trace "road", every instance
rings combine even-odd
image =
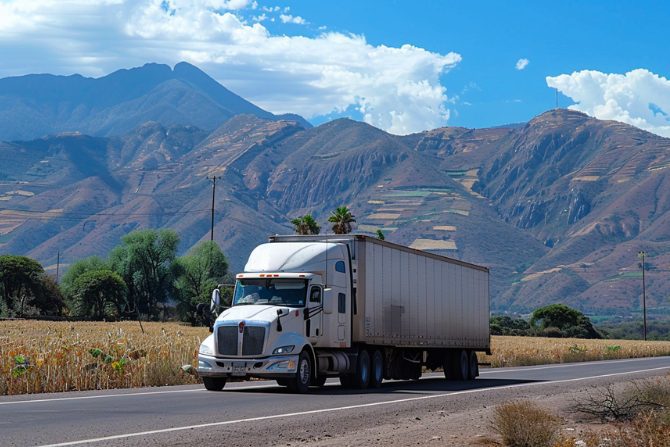
[[[186,386],[0,397],[0,446],[137,445],[258,445],[295,444],[331,438],[379,424],[393,425],[398,421],[413,418],[419,421],[426,412],[447,411],[453,413],[472,406],[492,405],[510,399],[566,392],[575,388],[661,375],[670,373],[670,357],[651,358],[495,369],[483,369],[479,379],[467,382],[450,382],[435,374],[428,374],[419,381],[385,382],[381,389],[364,392],[342,389],[336,380],[329,381],[325,387],[306,395],[294,395],[272,382],[228,383],[223,392],[207,392],[199,386]]]

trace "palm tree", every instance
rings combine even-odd
[[[335,209],[331,214],[328,220],[329,222],[333,223],[332,229],[335,234],[347,234],[351,232],[352,228],[351,223],[356,222],[356,221],[350,210],[345,206],[340,206]]]
[[[316,235],[320,233],[320,227],[311,215],[312,214],[304,214],[306,215],[292,219],[291,223],[294,227],[295,234],[304,235]]]
[[[385,236],[382,230],[381,229],[377,229],[376,232],[376,237],[380,240],[385,240]]]

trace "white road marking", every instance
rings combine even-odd
[[[666,359],[670,360],[670,357],[664,356],[659,357],[643,357],[627,359],[600,360],[584,362],[576,362],[545,365],[540,365],[524,367],[500,367],[488,369],[479,373],[482,374],[488,374],[522,371],[530,371],[548,369],[584,366],[594,365],[608,363],[606,364],[636,362],[642,360],[652,360]]]
[[[233,420],[161,429],[130,433],[52,444],[43,445],[39,447],[61,447],[77,445],[110,441],[135,437],[189,430],[230,425],[268,420],[333,412],[356,409],[397,404],[446,397],[454,395],[469,394],[497,390],[501,390],[542,385],[565,383],[625,375],[670,369],[670,365],[666,366],[648,369],[576,378],[508,385],[504,386],[465,390],[432,395],[361,404],[314,410]]]

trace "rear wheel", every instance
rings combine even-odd
[[[467,350],[461,350],[459,354],[459,360],[458,364],[459,368],[457,380],[461,380],[463,381],[468,380],[469,376],[469,367],[470,359]]]
[[[354,375],[354,384],[356,388],[362,389],[366,389],[370,382],[370,357],[367,350],[364,349],[359,352],[357,360],[356,371]]]
[[[468,380],[469,374],[469,367],[470,359],[466,350],[448,350],[445,356],[443,366],[445,377],[450,380]]]
[[[292,392],[299,393],[307,393],[312,377],[312,370],[310,358],[307,352],[303,350],[299,357],[297,370],[295,378],[289,380],[289,388]]]
[[[472,351],[469,354],[469,370],[468,379],[470,380],[474,380],[479,374],[478,364],[478,360],[476,352]]]
[[[382,355],[379,350],[375,350],[372,355],[371,370],[370,382],[370,386],[374,388],[379,388],[382,383],[384,375],[384,360]]]
[[[206,389],[210,391],[221,391],[224,387],[226,383],[226,378],[217,378],[203,377],[203,383]]]

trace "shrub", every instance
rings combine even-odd
[[[522,400],[504,404],[495,408],[491,426],[502,438],[504,445],[512,447],[536,447],[551,446],[557,439],[561,419],[530,401]]]

